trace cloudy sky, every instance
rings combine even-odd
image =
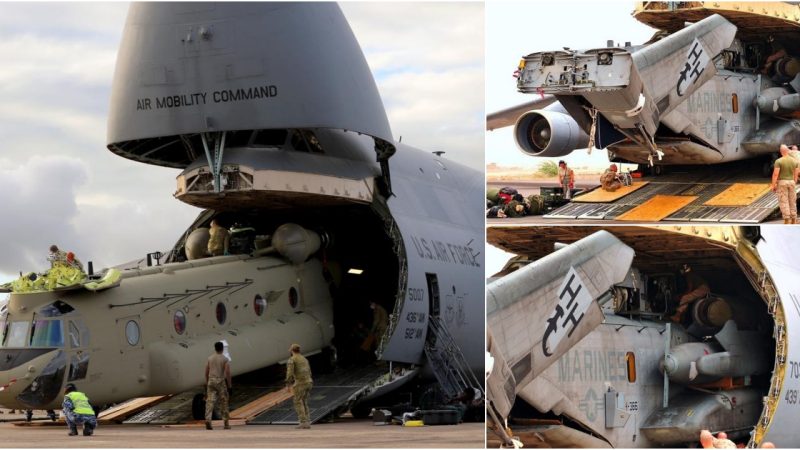
[[[607,39],[624,44],[627,40],[635,44],[647,41],[655,31],[631,17],[634,7],[631,1],[605,0],[601,2],[591,1],[548,0],[543,2],[517,2],[495,1],[488,2],[486,8],[486,112],[493,112],[532,100],[531,95],[516,92],[516,80],[512,76],[522,56],[538,51],[557,50],[567,47],[574,49],[585,49],[605,47]],[[536,167],[543,159],[527,156],[517,149],[513,139],[512,127],[486,133],[486,161],[508,166]],[[602,167],[608,164],[605,151],[594,151],[589,156],[585,150],[577,150],[569,155],[568,160],[573,167],[583,166]]]
[[[48,245],[54,243],[77,254],[84,262],[91,260],[99,268],[142,257],[148,252],[170,248],[200,210],[173,199],[177,170],[150,166],[118,157],[105,148],[106,121],[115,57],[127,10],[126,3],[57,3],[3,3],[0,18],[0,121],[0,203],[3,207],[0,226],[0,281],[11,280],[19,271],[44,270]],[[484,77],[483,54],[483,3],[393,4],[346,3],[342,7],[375,75],[395,137],[403,136],[403,142],[425,150],[446,150],[446,157],[479,169],[483,169]]]

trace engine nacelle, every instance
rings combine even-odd
[[[571,153],[574,149],[587,146],[589,141],[588,136],[571,116],[561,112],[546,110],[533,110],[522,115],[517,121],[514,128],[514,135],[516,143],[521,151],[532,156],[555,157],[565,156]]]

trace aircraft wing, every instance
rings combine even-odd
[[[489,350],[494,360],[494,367],[487,380],[488,396],[498,414],[506,417],[513,403],[513,397],[523,387],[541,373],[604,320],[598,301],[608,300],[611,287],[623,281],[630,268],[634,254],[633,250],[607,231],[601,230],[545,257],[494,282],[487,287],[487,330],[489,334]]]
[[[551,104],[557,100],[554,95],[544,95],[533,101],[527,102],[505,109],[487,115],[486,129],[490,131],[504,127],[513,126],[521,115],[529,111],[543,108]]]

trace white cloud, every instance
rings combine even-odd
[[[484,7],[482,3],[445,2],[435,3],[345,3],[341,5],[374,73],[395,138],[403,137],[403,142],[426,151],[446,151],[445,157],[479,170],[483,169],[484,111]]]
[[[474,167],[482,167],[484,159],[483,151],[484,127],[483,105],[484,101],[483,91],[474,87],[483,85],[483,71],[479,69],[466,69],[456,72],[443,72],[405,73],[388,76],[381,82],[382,90],[387,93],[383,97],[395,138],[402,137],[404,143],[429,151],[447,151],[445,157]]]
[[[0,232],[6,237],[0,241],[0,272],[9,273],[39,269],[46,265],[47,248],[56,241],[69,242],[73,245],[79,245],[83,238],[73,224],[78,214],[74,195],[87,180],[88,167],[78,159],[52,155],[48,156],[35,156],[21,164],[11,164],[7,159],[0,170],[0,202],[3,206]]]
[[[388,70],[408,71],[423,67],[428,70],[452,69],[466,66],[483,67],[484,47],[484,4],[476,2],[467,3],[461,2],[345,3],[341,6],[369,61],[371,68],[378,73]]]

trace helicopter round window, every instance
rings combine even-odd
[[[186,328],[186,316],[182,310],[177,310],[173,316],[173,320],[174,326],[176,333],[180,335],[184,333]]]
[[[292,287],[289,292],[289,302],[290,306],[294,309],[297,308],[298,302],[298,297],[296,289]]]
[[[225,307],[224,303],[218,303],[216,307],[216,318],[219,324],[221,325],[225,323],[227,315],[226,307]]]
[[[256,294],[253,304],[255,313],[258,316],[262,316],[266,308],[267,302],[260,294]]]
[[[125,332],[127,341],[129,345],[134,346],[139,343],[140,335],[140,328],[136,321],[131,320],[126,323]]]

